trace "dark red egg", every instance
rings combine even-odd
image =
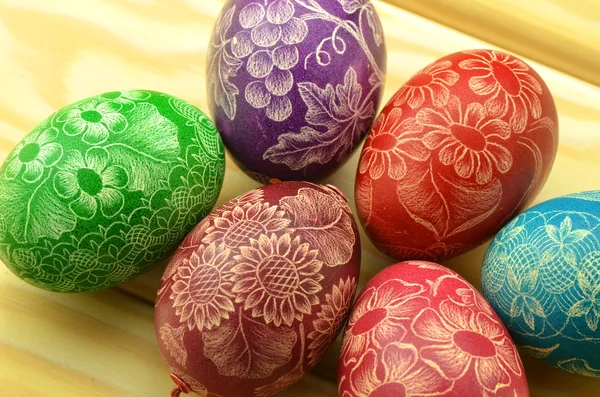
[[[524,369],[516,348],[507,330],[489,304],[477,290],[455,272],[435,263],[420,261],[398,263],[383,270],[370,281],[358,297],[345,330],[339,362],[338,384],[340,397],[385,397],[412,396],[465,397],[469,396],[528,397],[529,391]]]
[[[172,376],[181,391],[193,391],[201,396],[220,397],[267,397],[278,393],[297,381],[319,361],[327,348],[335,339],[344,324],[355,294],[360,266],[360,242],[356,224],[343,194],[337,188],[304,182],[284,182],[255,189],[224,204],[201,222],[185,239],[165,271],[156,300],[155,325],[159,347],[172,372]]]
[[[558,142],[558,120],[553,98],[541,77],[526,63],[511,55],[493,50],[475,50],[455,53],[444,57],[421,70],[402,86],[381,112],[362,149],[356,180],[355,195],[358,215],[370,239],[380,250],[397,259],[424,259],[438,261],[463,253],[483,243],[533,200],[543,186],[553,164]]]

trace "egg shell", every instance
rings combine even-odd
[[[215,126],[204,113],[189,103],[167,94],[151,91],[132,90],[110,92],[85,99],[64,107],[40,123],[17,144],[0,169],[0,259],[20,278],[40,288],[62,292],[76,292],[102,289],[127,281],[149,269],[155,261],[174,249],[194,226],[212,210],[221,189],[225,166],[224,147]]]
[[[528,397],[529,393],[524,368],[508,332],[488,303],[479,292],[458,274],[438,264],[422,261],[411,261],[396,264],[384,269],[369,281],[357,298],[345,330],[339,362],[338,383],[339,395],[343,397],[375,396],[380,397],[415,396],[437,396],[450,397],[485,396]]]
[[[598,293],[600,289],[600,191],[590,191],[555,198],[534,206],[521,214],[504,227],[492,242],[486,254],[481,274],[483,291],[512,334],[516,343],[533,356],[561,369],[578,374],[600,377],[600,297]]]
[[[354,298],[360,266],[360,242],[356,224],[343,195],[335,188],[304,182],[282,182],[253,190],[228,202],[213,212],[188,235],[168,266],[162,279],[156,302],[155,325],[159,348],[181,390],[188,388],[203,396],[242,397],[246,396],[267,397],[278,393],[297,381],[317,363],[343,326]]]
[[[540,76],[529,66],[512,55],[493,50],[475,50],[455,53],[441,58],[418,72],[391,98],[378,117],[363,147],[356,176],[355,195],[358,216],[372,242],[385,253],[397,259],[417,259],[439,261],[464,253],[489,239],[536,196],[547,178],[555,157],[558,141],[558,120],[552,96]]]
[[[264,183],[272,179],[287,180],[318,180],[330,174],[343,164],[368,132],[380,103],[385,77],[385,47],[382,28],[373,4],[369,1],[228,0],[225,4],[210,39],[207,70],[209,108],[226,146],[239,166],[255,179]]]

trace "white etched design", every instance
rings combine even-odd
[[[311,248],[316,249],[319,257],[327,266],[334,267],[346,264],[352,257],[356,240],[352,216],[347,209],[347,205],[342,203],[331,194],[323,193],[313,188],[301,188],[296,196],[288,196],[280,199],[280,206],[289,216],[292,221],[291,226],[295,232],[302,232],[302,238],[309,243]]]
[[[309,345],[310,352],[308,356],[310,366],[314,365],[320,361],[326,350],[335,339],[340,329],[344,324],[352,304],[357,285],[355,278],[348,277],[346,280],[341,280],[338,285],[334,285],[331,294],[326,294],[325,301],[321,306],[321,310],[317,314],[317,319],[313,321],[314,330],[308,335],[308,339],[313,340]]]
[[[204,342],[203,352],[215,365],[220,374],[226,376],[234,376],[246,379],[261,379],[270,375],[278,368],[288,362],[291,358],[292,350],[297,341],[297,335],[294,330],[284,327],[273,327],[248,317],[239,310],[239,316],[222,324],[219,328],[205,332],[201,335]]]
[[[523,62],[505,53],[497,51],[466,51],[465,53],[477,58],[460,61],[459,66],[463,69],[472,71],[477,75],[469,79],[469,87],[478,95],[491,96],[485,103],[486,110],[492,117],[499,118],[511,111],[510,124],[513,131],[517,133],[524,132],[530,114],[533,119],[540,119],[542,112],[542,107],[540,98],[543,92],[541,83],[530,74],[530,68]]]
[[[449,69],[453,64],[449,61],[442,61],[426,67],[420,71],[404,84],[400,90],[394,95],[393,102],[394,106],[399,106],[406,103],[413,109],[421,107],[427,98],[428,93],[431,98],[432,102],[435,107],[441,107],[445,106],[450,98],[450,92],[449,87],[454,85],[459,80],[459,74]]]
[[[22,171],[21,177],[24,182],[29,183],[35,183],[41,179],[45,169],[50,168],[60,161],[63,155],[63,149],[62,145],[56,142],[59,132],[56,128],[52,127],[43,130],[39,129],[33,131],[24,137],[22,141],[15,147],[6,160],[7,165],[4,177],[10,180],[17,178]]]
[[[164,346],[171,356],[176,362],[184,368],[186,367],[188,354],[184,341],[185,330],[185,326],[182,326],[175,328],[168,324],[164,324],[159,330],[160,337]]]
[[[413,333],[420,338],[425,340],[430,344],[420,349],[420,356],[427,363],[437,369],[447,380],[456,380],[461,378],[473,367],[476,379],[482,388],[491,392],[497,391],[501,387],[511,385],[511,372],[519,377],[522,373],[517,352],[502,326],[488,315],[481,312],[477,313],[468,308],[447,300],[440,304],[439,313],[431,308],[427,308],[420,312],[414,319],[411,326]]]
[[[262,234],[269,235],[274,232],[285,231],[290,223],[289,219],[285,218],[285,212],[276,206],[272,206],[267,203],[256,202],[258,203],[248,203],[223,212],[214,221],[213,225],[207,229],[203,242],[207,244],[216,241],[222,241],[227,248],[234,249],[251,239],[258,239]]]
[[[175,274],[170,297],[173,301],[175,312],[179,317],[180,322],[187,324],[189,331],[196,328],[200,331],[217,327],[221,324],[222,319],[230,319],[230,313],[234,312],[234,307],[230,295],[231,283],[224,279],[223,270],[230,259],[230,250],[221,245],[217,245],[213,243],[208,246],[200,246],[189,258],[183,260],[183,264],[179,266]]]
[[[385,175],[395,180],[400,180],[406,175],[407,169],[406,159],[423,162],[429,159],[430,151],[424,144],[421,136],[422,126],[413,119],[402,119],[402,108],[394,108],[387,115],[383,113],[377,118],[372,131],[367,137],[359,165],[359,172],[363,174],[368,172],[371,179],[378,179]],[[401,131],[399,136],[392,131]]]
[[[57,120],[59,122],[67,122],[63,125],[62,129],[65,134],[73,136],[82,134],[82,140],[87,143],[93,145],[100,144],[106,141],[109,137],[110,133],[117,134],[122,133],[128,126],[127,118],[119,112],[123,106],[119,103],[113,101],[99,102],[96,100],[88,100],[77,106],[69,107],[69,109],[59,114]]]
[[[412,318],[428,300],[417,295],[424,291],[423,286],[406,282],[402,280],[391,279],[377,288],[371,287],[364,291],[354,307],[347,327],[345,332],[344,343],[342,347],[342,359],[346,365],[364,352],[370,346],[382,348],[391,340],[399,340],[407,332],[402,321]]]
[[[221,106],[229,119],[234,120],[237,108],[236,97],[239,93],[239,89],[229,80],[236,76],[243,63],[243,62],[230,53],[228,46],[232,39],[227,37],[232,24],[233,16],[235,9],[235,5],[229,9],[224,11],[217,22],[210,46],[209,63],[208,67],[209,95],[213,97],[217,106]]]
[[[296,45],[304,41],[308,33],[308,27],[305,21],[294,16],[296,10],[293,0],[276,0],[265,6],[257,2],[247,4],[240,12],[238,17],[240,25],[245,29],[236,33],[231,40],[231,49],[234,55],[240,59],[248,57],[246,61],[246,70],[255,80],[246,85],[244,96],[249,105],[257,109],[265,109],[266,116],[273,121],[280,122],[287,120],[292,113],[293,107],[290,99],[286,96],[292,89],[294,85],[294,76],[290,70],[299,63],[299,51]]]
[[[485,184],[491,182],[495,169],[504,174],[512,168],[513,160],[511,153],[506,147],[511,130],[507,123],[499,119],[490,118],[481,104],[475,102],[468,104],[464,112],[460,101],[457,96],[452,96],[443,112],[430,109],[422,109],[417,113],[416,122],[431,130],[424,135],[423,142],[431,150],[438,150],[439,161],[446,166],[452,166],[459,176],[466,179],[474,176],[478,184]]]
[[[338,162],[345,158],[356,146],[360,140],[364,131],[374,116],[374,107],[373,102],[364,103],[362,97],[362,87],[358,84],[355,70],[350,66],[345,75],[343,84],[339,84],[335,87],[329,83],[323,89],[311,82],[303,82],[298,84],[298,90],[308,110],[305,117],[310,126],[302,126],[299,132],[288,132],[279,136],[278,143],[265,151],[263,158],[272,162],[285,164],[296,171],[314,163],[324,164],[330,161],[337,155]]]
[[[84,157],[79,151],[73,150],[66,152],[64,161],[57,167],[58,171],[53,178],[55,192],[62,198],[70,201],[69,207],[76,216],[85,219],[93,219],[99,207],[103,215],[107,217],[114,217],[121,211],[124,205],[124,195],[118,190],[123,188],[128,184],[129,178],[128,174],[123,167],[116,165],[111,165],[111,160],[107,150],[95,147],[87,150]]]
[[[350,385],[352,392],[349,396],[403,396],[407,397],[426,396],[443,396],[453,387],[452,383],[446,379],[435,369],[419,360],[418,350],[413,345],[394,342],[385,346],[379,353],[373,349],[369,349],[362,356],[350,374]]]
[[[263,317],[266,324],[274,323],[276,327],[284,324],[291,326],[294,320],[301,321],[305,315],[312,314],[312,306],[320,303],[317,294],[322,288],[320,282],[324,276],[320,273],[323,263],[317,259],[318,251],[309,248],[309,244],[301,242],[300,237],[291,238],[287,233],[280,237],[273,234],[269,237],[262,235],[256,240],[250,240],[250,246],[240,247],[240,255],[234,257],[237,263],[231,272],[231,279],[234,284],[232,290],[236,297],[236,303],[243,303],[244,310],[251,310],[253,317]]]
[[[371,51],[368,41],[367,24],[377,47],[383,45],[383,35],[380,23],[373,6],[370,2],[352,3],[341,3],[345,11],[350,14],[358,13],[358,23],[335,16],[314,0],[274,0],[248,3],[239,11],[238,18],[241,29],[237,32],[230,32],[235,6],[224,12],[215,29],[212,46],[217,49],[209,58],[211,62],[210,73],[212,90],[210,94],[231,120],[235,119],[237,87],[228,80],[236,76],[240,68],[245,65],[246,72],[254,79],[244,87],[244,98],[249,105],[257,109],[264,109],[267,118],[276,122],[287,121],[298,105],[293,105],[288,95],[296,87],[307,108],[305,119],[308,124],[297,131],[286,132],[280,136],[278,142],[264,152],[263,159],[276,163],[284,164],[296,171],[314,163],[323,164],[333,161],[341,163],[358,144],[375,116],[375,97],[383,84],[384,74]],[[296,82],[291,70],[302,65],[306,70],[313,59],[316,67],[329,67],[334,56],[346,54],[348,39],[355,40],[366,58],[372,71],[368,81],[371,89],[364,94],[353,67],[348,68],[343,83],[335,86],[328,83],[324,89],[309,81]],[[333,25],[331,32],[325,31],[325,36],[311,53],[301,62],[299,46],[309,34],[310,21],[319,21],[327,25]]]

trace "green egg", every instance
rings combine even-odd
[[[13,150],[0,168],[0,259],[20,278],[40,288],[61,292],[77,292],[104,289],[127,281],[148,270],[154,262],[173,250],[189,231],[212,210],[221,189],[225,170],[224,148],[216,127],[204,113],[186,101],[160,92],[133,90],[107,93],[85,99],[61,109],[36,126]]]

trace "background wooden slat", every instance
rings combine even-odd
[[[46,292],[25,284],[2,266],[0,270],[0,371],[0,397],[85,397],[89,396],[124,397],[139,397],[168,396],[174,386],[168,375],[168,369],[159,354],[154,334],[152,306],[115,289],[92,293],[70,295]],[[334,396],[336,392],[336,384],[310,374],[293,387],[281,394],[282,397],[298,397],[310,395],[319,397]]]
[[[4,159],[14,144],[40,121],[58,108],[76,100],[101,92],[130,88],[143,88],[169,92],[206,109],[205,61],[208,38],[223,1],[219,0],[26,0],[2,0],[0,6],[0,86],[0,162]],[[39,291],[18,280],[3,267],[0,274],[0,396],[80,396],[165,396],[171,388],[168,373],[156,349],[152,324],[152,302],[166,259],[150,272],[118,289],[83,295],[59,295]],[[575,69],[559,72],[560,65],[545,61],[534,51],[523,52],[524,58],[540,73],[554,94],[560,116],[560,147],[553,171],[537,202],[565,193],[598,188],[597,177],[600,173],[600,88],[575,77],[586,78]],[[388,49],[388,74],[384,102],[413,74],[427,64],[448,53],[465,49],[497,47],[464,33],[468,31],[460,18],[454,24],[449,16],[437,23],[392,5],[375,1],[384,27]],[[534,360],[525,359],[533,397],[554,397],[600,395],[600,380],[573,375],[550,368]],[[531,3],[541,3],[550,10],[561,9],[591,18],[597,9],[592,1],[569,5],[566,1],[538,0],[524,2],[505,0],[491,3],[504,4],[506,14],[524,14]],[[259,185],[239,170],[228,157],[226,177],[219,204]],[[445,263],[479,287],[479,269],[486,246]],[[363,255],[361,285],[381,269],[395,261],[378,252],[362,233]],[[335,396],[335,384],[318,377],[309,377],[285,395],[291,397],[304,395]],[[344,167],[325,182],[337,185],[349,196],[353,207],[353,184],[358,157],[357,151]],[[316,370],[334,380],[338,349],[335,345]],[[535,26],[540,21],[557,28],[566,23],[563,14],[555,12],[540,12],[530,26]],[[570,23],[569,30],[599,42],[593,23]],[[536,46],[536,50],[548,58],[556,57],[555,44]],[[493,12],[484,6],[489,2],[472,0],[479,5],[479,18],[492,18]],[[460,11],[469,1],[447,1],[445,11],[453,5]],[[412,1],[412,6],[434,4],[440,0]],[[590,65],[567,57],[583,70]],[[582,45],[569,44],[571,51],[580,52]],[[535,59],[553,67],[544,66],[530,59]]]
[[[478,38],[592,83],[600,85],[600,0],[502,0],[498,1],[482,0],[385,0],[390,3]]]

